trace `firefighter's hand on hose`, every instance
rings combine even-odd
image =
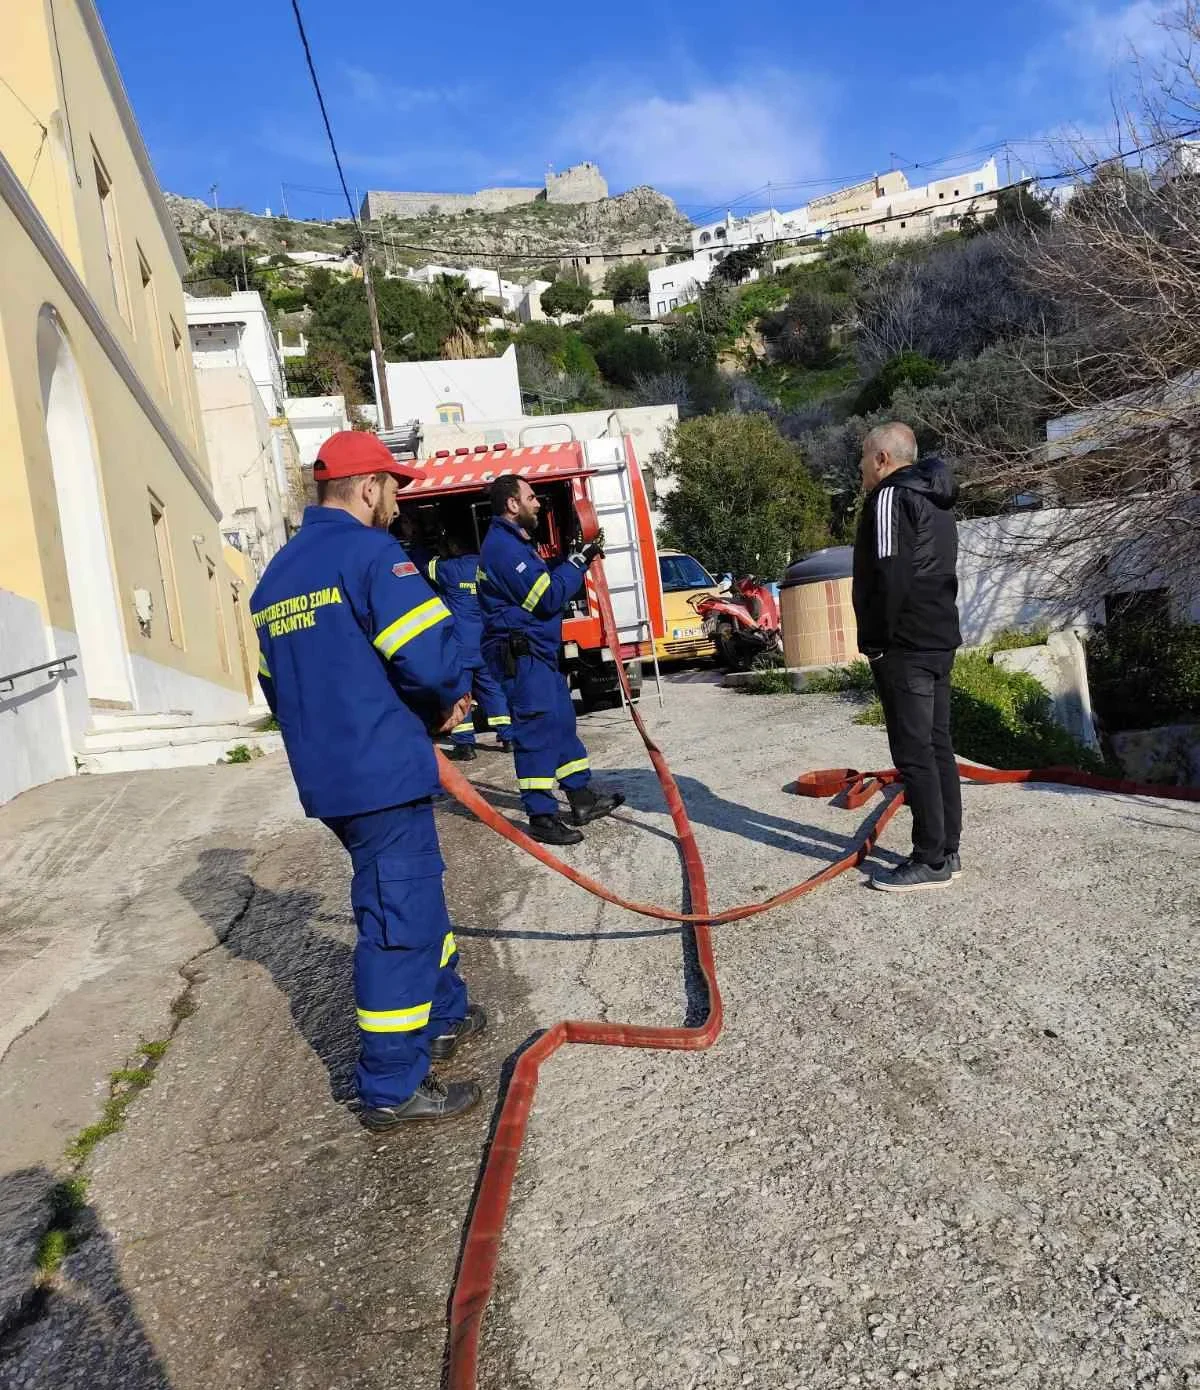
[[[464,694],[446,715],[443,721],[438,727],[438,732],[444,733],[449,731],[459,724],[465,722],[470,716],[472,705],[472,696],[470,692]]]

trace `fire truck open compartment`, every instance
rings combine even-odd
[[[573,442],[509,450],[483,446],[444,452],[422,463],[427,477],[403,489],[397,498],[401,514],[393,530],[399,539],[447,555],[450,541],[478,551],[491,520],[489,489],[494,477],[513,471],[526,479],[542,503],[535,543],[544,559],[551,562],[572,550],[579,541],[581,531],[575,497],[588,497],[593,475],[582,446]],[[620,653],[612,653],[603,645],[597,609],[586,588],[572,601],[564,617],[563,666],[586,707],[619,701],[621,696],[614,656],[623,661],[636,697],[642,685],[641,657],[653,658],[653,624],[644,623],[646,641],[637,627],[623,629]],[[630,563],[627,556],[612,556],[613,563],[623,571]],[[640,581],[644,567],[634,563]],[[625,530],[618,520],[614,535]]]

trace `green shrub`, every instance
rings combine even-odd
[[[1162,621],[1143,625],[1116,621],[1090,639],[1086,647],[1093,704],[1105,728],[1110,731],[1147,728],[1200,719],[1200,625]]]
[[[752,671],[747,682],[739,688],[745,693],[757,695],[787,693],[793,689],[789,672],[782,668],[770,668]]]
[[[844,667],[833,667],[826,671],[815,673],[808,677],[801,694],[850,692],[867,693],[874,691],[874,682],[868,662],[861,658]]]
[[[304,309],[307,303],[307,294],[303,288],[282,287],[272,291],[270,296],[272,304],[280,313],[293,313]]]
[[[1048,641],[1049,629],[1044,625],[1027,630],[1013,629],[1005,629],[987,644],[987,649],[992,652],[1011,650],[1043,645]]]
[[[951,679],[951,727],[955,750],[964,758],[1003,768],[1030,768],[1063,765],[1098,772],[1106,770],[1102,759],[1052,720],[1050,696],[1040,682],[1027,673],[1010,671],[992,664],[987,652],[961,652],[955,661]]]

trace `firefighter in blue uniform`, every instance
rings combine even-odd
[[[482,655],[483,628],[477,589],[477,576],[481,558],[464,538],[452,534],[447,541],[448,557],[430,557],[425,571],[435,590],[442,595],[453,616],[455,633],[463,654],[463,664],[470,672],[474,697],[483,711],[488,727],[496,733],[502,749],[506,751],[512,747],[511,716],[500,681],[492,674]],[[475,720],[469,715],[450,732],[452,761],[470,761],[476,758]]]
[[[586,568],[603,552],[597,544],[547,567],[533,543],[541,504],[526,480],[513,475],[503,475],[491,485],[492,521],[482,543],[478,593],[484,628],[483,651],[489,666],[503,687],[511,715],[518,783],[533,838],[553,845],[577,844],[583,837],[576,827],[612,813],[625,799],[620,793],[598,794],[590,788],[591,773],[587,751],[576,733],[576,719],[567,681],[558,667],[565,605],[583,588]],[[554,791],[557,782],[566,791],[573,825],[563,820]]]
[[[306,510],[301,529],[270,562],[250,602],[261,651],[259,680],[278,722],[305,813],[323,820],[348,850],[354,867],[351,896],[358,931],[354,959],[354,989],[361,1043],[356,1078],[364,1126],[382,1132],[410,1120],[445,1120],[462,1113],[481,1098],[474,1081],[443,1086],[429,1069],[487,1026],[483,1009],[469,1003],[443,893],[443,870],[431,801],[439,782],[428,726],[448,728],[460,722],[470,705],[470,687],[446,604],[434,594],[400,544],[388,534],[400,483],[421,476],[416,469],[396,461],[373,434],[345,431],[323,443],[313,469],[319,503]]]

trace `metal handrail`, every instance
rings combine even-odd
[[[0,677],[0,689],[14,690],[16,679],[29,675],[45,671],[60,669],[64,672],[68,663],[78,660],[77,655],[73,654],[55,658],[54,660],[17,671]]]

